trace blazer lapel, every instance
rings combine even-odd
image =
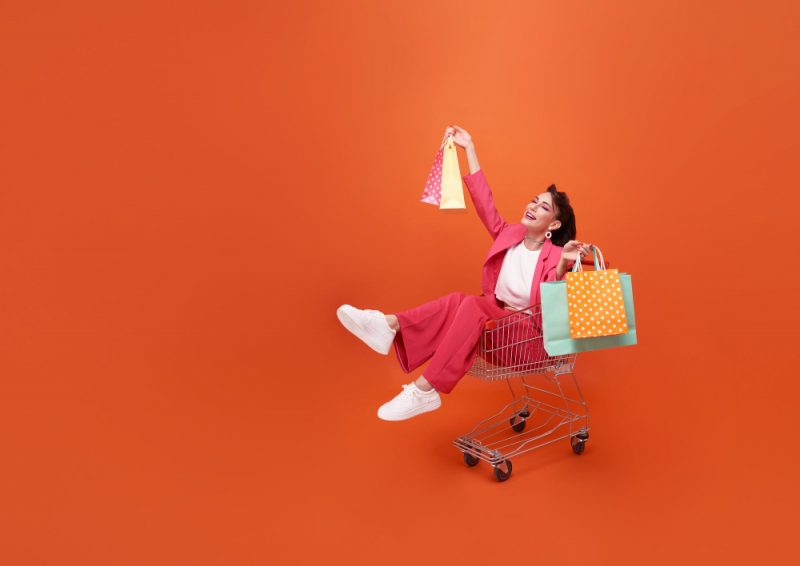
[[[527,229],[520,223],[510,225],[502,232],[497,237],[490,248],[485,261],[487,261],[497,254],[506,251],[507,249],[523,240]]]
[[[491,294],[497,282],[502,261],[494,256],[506,251],[512,246],[523,241],[528,229],[520,223],[510,225],[498,235],[490,249],[484,264],[484,293]],[[539,254],[533,277],[530,296],[532,305],[540,302],[540,291],[539,284],[544,274],[545,266],[554,246],[550,239],[546,239]]]

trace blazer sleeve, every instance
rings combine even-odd
[[[542,282],[550,282],[558,280],[557,270],[557,266],[563,252],[562,248],[558,247],[553,252],[555,259],[550,268],[546,270],[543,275]],[[571,269],[575,261],[569,261],[567,269],[561,279],[562,280],[566,280],[566,275]]]
[[[501,216],[495,207],[492,194],[487,181],[481,168],[474,173],[463,176],[465,182],[478,215],[482,222],[489,232],[493,240],[496,239],[499,234],[508,224]]]
[[[549,270],[545,272],[541,282],[550,282],[558,280],[557,273],[557,266],[552,266]],[[566,271],[562,278],[562,279],[566,279]]]

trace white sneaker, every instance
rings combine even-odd
[[[420,414],[438,409],[441,405],[441,399],[438,393],[435,389],[426,392],[420,389],[413,383],[403,385],[403,391],[390,401],[382,405],[378,410],[377,414],[379,418],[389,421],[398,421],[407,419]]]
[[[346,329],[363,341],[376,352],[387,355],[395,338],[396,331],[390,327],[383,313],[377,310],[366,310],[358,309],[346,303],[337,309],[337,316]]]

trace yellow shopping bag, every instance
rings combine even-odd
[[[595,271],[583,271],[580,260],[576,261],[572,271],[566,275],[567,298],[569,325],[571,339],[625,334],[628,330],[626,314],[620,275],[617,269],[606,269],[601,251],[594,245]]]
[[[446,140],[442,159],[441,192],[441,198],[440,209],[466,209],[462,183],[455,144],[453,140],[453,136],[449,135]]]

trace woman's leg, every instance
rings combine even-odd
[[[400,365],[405,373],[409,373],[428,361],[433,355],[445,334],[452,324],[459,307],[467,295],[461,292],[454,292],[413,308],[395,313],[399,327],[394,340],[395,351]]]
[[[399,363],[407,373],[432,358],[431,363],[426,370],[412,385],[403,385],[403,391],[378,409],[378,417],[387,420],[402,420],[437,409],[441,404],[438,391],[448,393],[469,367],[485,322],[488,318],[498,316],[505,312],[494,297],[470,296],[456,292],[422,305],[396,314],[400,327],[394,342]]]
[[[433,389],[433,387],[427,380],[423,375],[419,376],[414,382],[414,383],[420,390],[425,391],[429,391]],[[389,324],[389,327],[397,332],[400,327],[398,318],[394,315],[386,315],[387,324]]]
[[[449,393],[470,368],[476,355],[480,338],[487,320],[501,317],[511,313],[500,306],[495,297],[477,296],[466,296],[460,303],[449,326],[439,338],[436,349],[424,374],[425,379],[439,392]]]

